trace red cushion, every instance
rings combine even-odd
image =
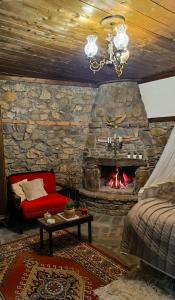
[[[41,217],[43,216],[45,212],[49,211],[51,214],[55,214],[64,210],[64,207],[67,202],[71,200],[67,197],[57,193],[52,193],[48,195],[31,201],[25,200],[21,203],[21,207],[23,212],[24,217],[28,219]]]
[[[47,193],[55,193],[56,191],[56,178],[54,173],[52,172],[38,172],[34,173],[30,173],[22,174],[13,175],[9,176],[9,180],[11,184],[18,182],[24,179],[28,179],[28,181],[30,181],[38,178],[42,178],[44,183],[44,187]]]

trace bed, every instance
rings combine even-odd
[[[141,200],[131,209],[126,218],[121,245],[121,252],[134,255],[138,257],[155,268],[174,278],[175,278],[175,182],[167,182],[154,187],[146,188],[142,196],[143,200]]]

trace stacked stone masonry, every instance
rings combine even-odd
[[[113,135],[125,137],[130,136],[139,138],[134,141],[123,143],[122,151],[118,153],[119,157],[126,157],[128,152],[142,151],[147,164],[145,170],[145,174],[139,175],[143,184],[154,167],[164,148],[171,130],[175,122],[148,123],[144,107],[137,84],[132,82],[119,82],[103,85],[98,88],[56,85],[27,82],[27,81],[0,80],[0,101],[3,124],[6,170],[6,175],[20,172],[46,170],[53,168],[57,177],[57,184],[63,186],[76,186],[78,189],[83,187],[84,170],[83,168],[86,157],[113,157],[113,152],[107,152],[106,143],[99,141]],[[126,119],[115,128],[106,125],[106,121],[109,116],[113,119],[118,116],[126,113]]]
[[[73,184],[80,186],[82,181],[82,166],[83,152],[85,145],[88,128],[89,118],[94,99],[96,93],[96,89],[70,86],[63,86],[23,82],[7,81],[0,81],[0,102],[3,122],[6,165],[6,171],[7,175],[20,172],[44,170],[53,168],[57,176],[57,185],[67,185],[69,180],[69,173],[72,168],[76,174],[76,180]]]

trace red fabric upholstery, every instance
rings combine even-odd
[[[47,193],[55,193],[56,191],[56,178],[54,173],[52,172],[38,172],[34,173],[30,173],[22,174],[13,175],[9,176],[9,180],[11,184],[18,182],[24,179],[28,179],[28,181],[30,181],[38,178],[42,178],[44,183],[44,187]]]
[[[28,201],[26,200],[21,203],[21,209],[22,207],[24,217],[27,219],[42,217],[43,216],[45,212],[49,211],[52,214],[59,213],[57,212],[62,212],[64,209],[65,204],[70,200],[69,198],[60,194],[56,193],[51,193],[46,196],[30,201]]]
[[[44,187],[48,195],[40,198],[29,201],[27,199],[20,203],[20,206],[22,210],[23,217],[27,219],[37,218],[43,216],[45,212],[49,211],[51,214],[55,214],[59,212],[63,212],[65,204],[71,200],[67,197],[60,194],[56,193],[56,178],[54,173],[52,172],[32,172],[30,173],[18,174],[9,176],[8,179],[9,183],[12,184],[20,181],[24,179],[28,179],[28,181],[30,181],[38,178],[42,178],[44,183]]]

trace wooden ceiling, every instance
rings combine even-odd
[[[61,80],[91,83],[97,84],[102,82],[119,80],[112,66],[104,66],[103,69],[94,75],[89,69],[88,61],[84,53],[84,47],[87,35],[97,33],[100,52],[99,58],[104,56],[106,52],[106,41],[107,29],[100,25],[100,20],[106,16],[111,15],[120,14],[124,16],[128,25],[128,34],[130,38],[129,47],[130,57],[127,65],[120,80],[132,80],[143,81],[148,79],[169,76],[175,74],[175,0],[0,0],[0,75],[10,75]]]

